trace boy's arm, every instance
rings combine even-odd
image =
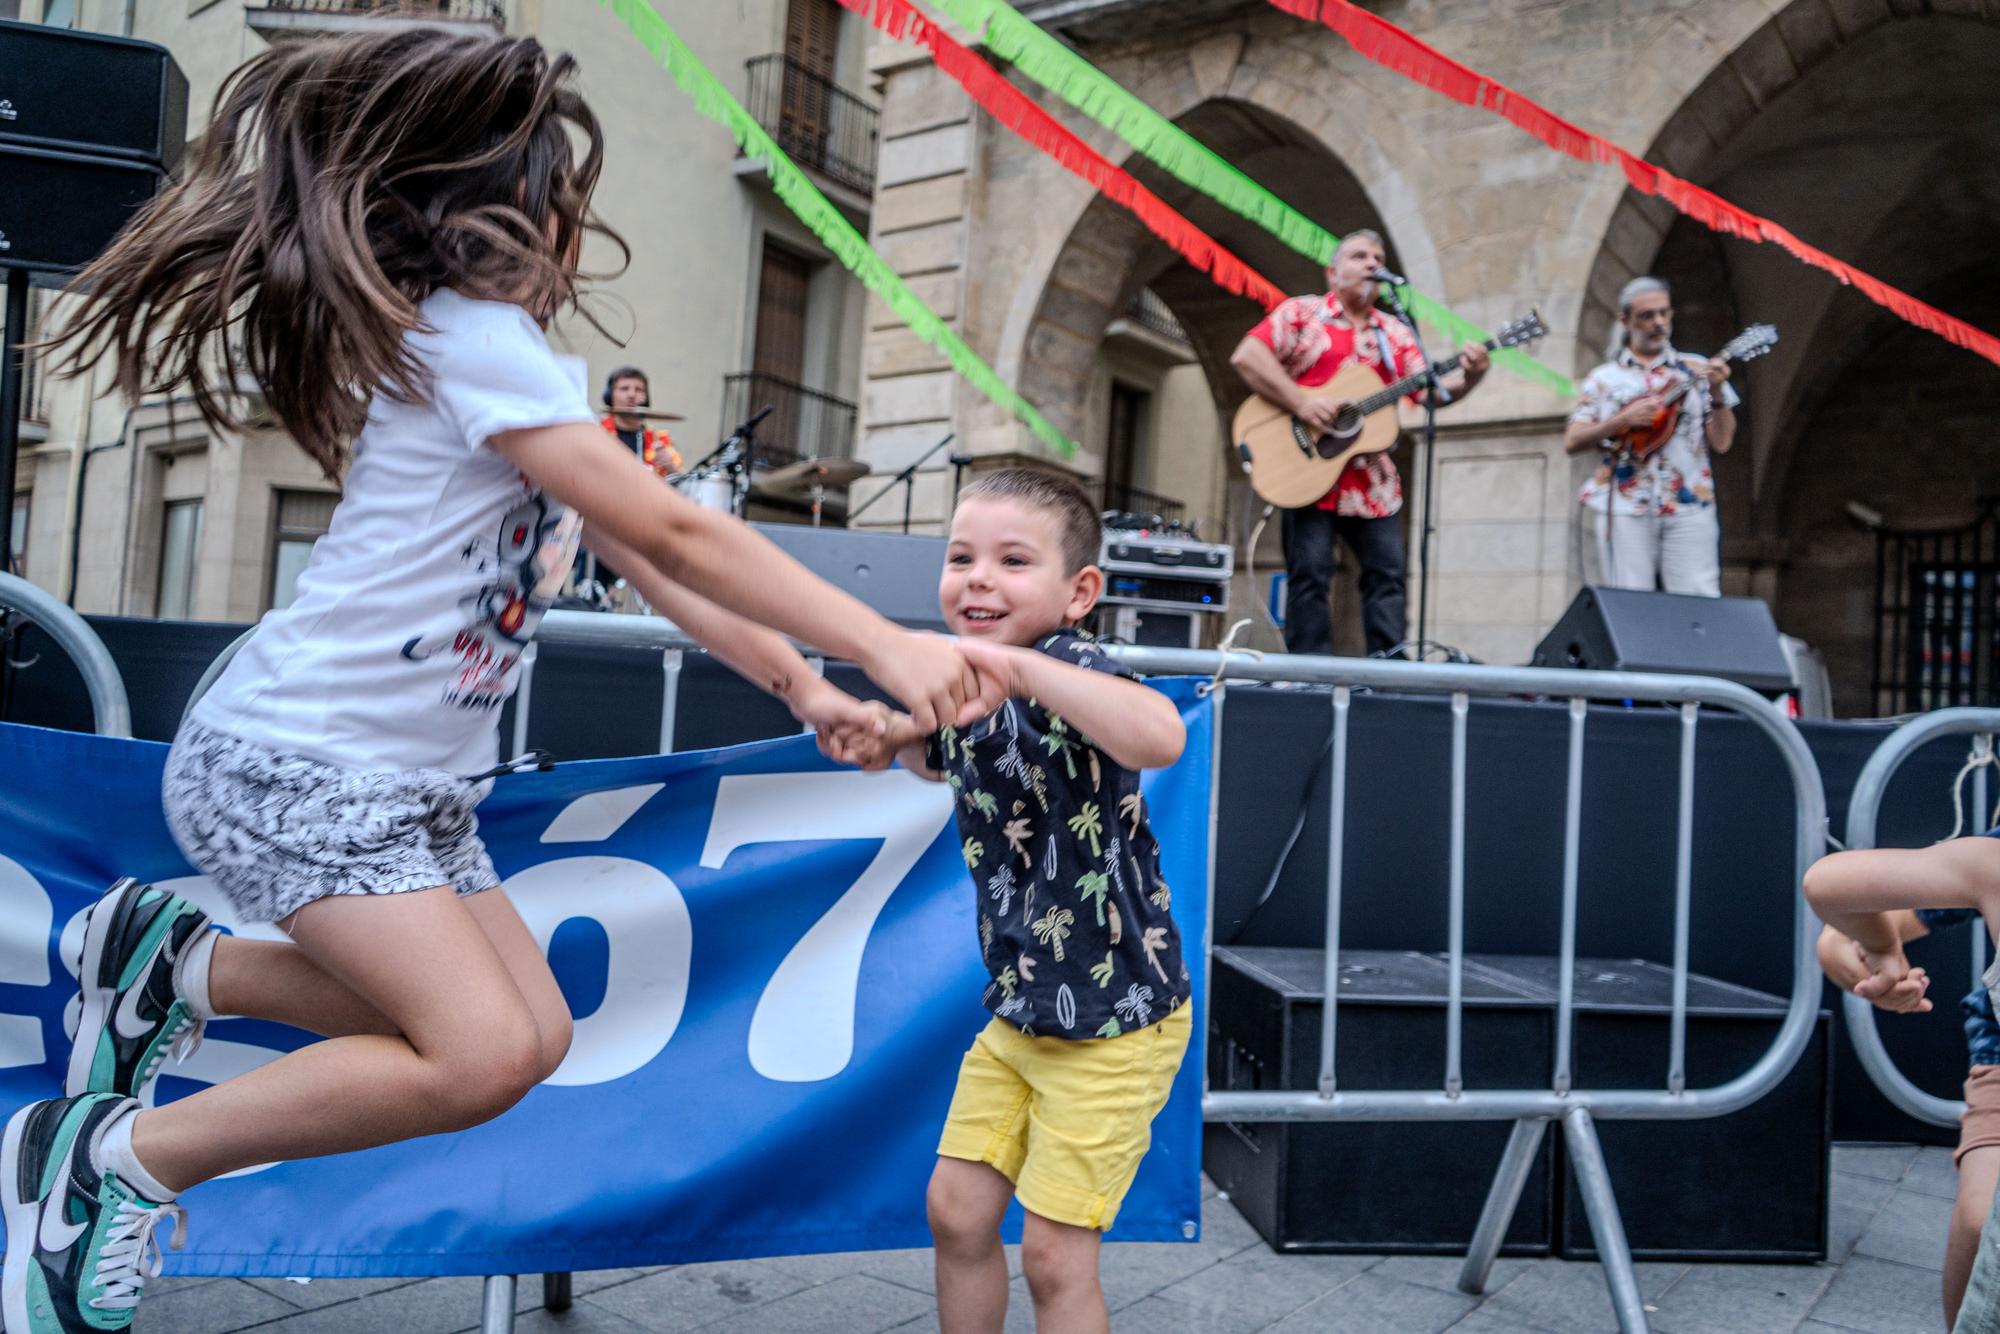
[[[1185,731],[1177,708],[1165,695],[1129,678],[1077,666],[1033,650],[959,639],[960,652],[983,674],[1004,680],[1011,696],[1030,697],[1060,716],[1121,767],[1134,770],[1168,768],[1178,759],[1185,744]]]
[[[605,532],[590,531],[588,544],[627,577],[652,606],[715,656],[753,683],[785,702],[798,722],[814,728],[837,727],[861,733],[881,730],[882,716],[818,675],[786,637],[721,607],[665,577],[640,555]]]

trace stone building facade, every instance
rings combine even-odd
[[[605,130],[606,162],[594,206],[631,246],[630,265],[587,298],[610,337],[580,318],[563,321],[553,340],[589,361],[593,402],[612,367],[633,363],[649,371],[654,405],[684,416],[669,429],[690,463],[708,454],[731,425],[765,404],[777,409],[759,431],[760,447],[782,454],[847,454],[854,446],[865,290],[773,194],[761,168],[740,158],[727,130],[702,115],[607,7],[580,0],[0,0],[0,15],[152,40],[168,48],[190,81],[188,136],[197,136],[222,80],[269,43],[418,23],[467,33],[525,35],[578,58],[580,85]],[[34,379],[13,505],[24,575],[87,613],[250,622],[285,596],[316,531],[322,531],[338,489],[276,429],[231,436],[210,432],[189,403],[152,399],[130,406],[105,383]],[[876,108],[865,87],[866,32],[831,0],[746,0],[728,5],[662,5],[682,38],[863,231],[873,199]],[[586,270],[611,271],[620,257],[594,242],[584,259]],[[763,517],[799,517],[796,499],[756,510]],[[53,294],[37,291],[34,314]]]
[[[1726,591],[1767,598],[1782,627],[1825,652],[1842,713],[1876,712],[1876,536],[1851,518],[1850,501],[1899,528],[1962,525],[2000,482],[2000,369],[1908,326],[1773,247],[1724,239],[1628,189],[1617,169],[1565,159],[1492,114],[1459,106],[1357,55],[1338,35],[1262,3],[1221,0],[1042,0],[1018,5],[1155,108],[1335,234],[1368,225],[1386,234],[1394,266],[1424,291],[1490,328],[1535,306],[1553,330],[1536,355],[1576,379],[1603,357],[1621,283],[1651,271],[1674,283],[1681,347],[1708,351],[1754,320],[1779,325],[1779,350],[1742,371],[1741,434],[1718,466]],[[1961,0],[1391,0],[1370,7],[1454,57],[1931,303],[1990,329],[2000,323],[2000,263],[1985,240],[2000,217],[2000,109],[1989,76],[2000,64],[2000,7]],[[1067,466],[1092,479],[1106,468],[1110,398],[1122,388],[1152,396],[1137,484],[1173,497],[1239,546],[1247,534],[1244,483],[1227,454],[1227,421],[1245,391],[1226,359],[1259,310],[1209,283],[1106,199],[982,113],[913,48],[883,43],[869,57],[883,94],[882,180],[874,216],[876,245],[1005,377],[1084,448]],[[1497,370],[1475,398],[1439,416],[1429,636],[1491,662],[1522,662],[1597,563],[1574,493],[1594,460],[1566,457],[1559,438],[1570,401]],[[1057,460],[912,340],[878,302],[868,321],[861,452],[882,474],[954,428],[983,464],[1011,457]],[[1150,166],[1107,133],[1016,74],[1050,111],[1290,292],[1321,290],[1314,264]],[[1185,366],[1135,376],[1125,335],[1136,300],[1161,301],[1185,333]],[[918,512],[936,521],[949,503],[949,473],[934,470],[918,492]],[[1412,525],[1422,508],[1422,467],[1400,446]],[[1349,645],[1358,648],[1351,576],[1335,605]],[[1258,556],[1266,573],[1279,557],[1268,535]],[[1238,615],[1264,590],[1238,588]]]

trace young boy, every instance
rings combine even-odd
[[[1090,611],[1102,588],[1099,519],[1087,498],[1069,481],[1017,469],[989,474],[968,487],[954,516],[940,588],[942,611],[968,662],[1006,684],[1011,699],[983,722],[925,737],[900,716],[879,736],[821,737],[831,755],[877,768],[896,756],[912,771],[953,786],[965,861],[975,883],[980,949],[991,980],[982,998],[994,1016],[964,1058],[927,1195],[942,1334],[1000,1331],[1010,1279],[998,1231],[1011,1194],[1026,1210],[1022,1255],[1039,1329],[1078,1334],[1109,1329],[1098,1273],[1099,1240],[1133,1180],[1186,1048],[1191,1028],[1189,983],[1137,771],[1173,764],[1186,739],[1177,709],[1166,697],[1135,681],[1072,626]]]
[[[1818,960],[1829,979],[1887,1011],[1920,1013],[1932,1009],[1925,970],[1909,966],[1903,945],[1936,929],[1965,921],[2000,918],[2000,833],[1956,839],[1927,848],[1861,850],[1833,853],[1810,868],[1804,886],[1809,903],[1826,924],[1818,943]],[[1948,1327],[1957,1321],[2000,1177],[2000,1022],[1996,1022],[1992,990],[2000,984],[2000,957],[1961,1004],[1971,1066],[1963,1092],[1966,1104],[1956,1154],[1958,1184],[1944,1261],[1943,1302]]]

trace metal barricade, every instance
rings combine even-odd
[[[1515,1122],[1461,1270],[1460,1286],[1470,1294],[1482,1291],[1549,1122],[1559,1119],[1622,1331],[1645,1331],[1647,1322],[1613,1189],[1594,1128],[1595,1119],[1690,1119],[1726,1115],[1762,1099],[1790,1071],[1809,1040],[1821,985],[1813,951],[1816,924],[1795,889],[1793,988],[1785,1018],[1770,1046],[1748,1071],[1717,1087],[1687,1088],[1685,1053],[1695,745],[1700,706],[1725,708],[1748,719],[1774,742],[1792,777],[1797,879],[1822,850],[1826,802],[1817,769],[1801,736],[1773,705],[1746,688],[1714,678],[1397,662],[1116,646],[1110,655],[1141,674],[1213,676],[1216,682],[1210,823],[1210,894],[1217,855],[1215,794],[1220,790],[1222,713],[1228,681],[1314,683],[1333,687],[1325,1006],[1318,1081],[1314,1090],[1204,1093],[1203,1118],[1213,1121],[1510,1121]],[[1341,1091],[1336,1079],[1338,969],[1349,715],[1356,687],[1448,696],[1452,717],[1446,1077],[1441,1089]],[[1462,1081],[1467,735],[1471,697],[1523,694],[1567,699],[1569,732],[1556,1056],[1548,1087],[1468,1091]],[[1678,704],[1681,729],[1669,1061],[1661,1089],[1577,1088],[1570,1068],[1584,741],[1590,700]],[[542,621],[536,640],[660,648],[663,667],[662,753],[672,751],[682,651],[693,642],[663,618],[551,611]],[[496,1275],[487,1281],[482,1334],[503,1334],[513,1328],[514,1278]],[[512,739],[515,754],[525,749],[536,653],[531,644],[524,655]]]
[[[128,695],[121,675],[103,641],[75,611],[39,587],[13,575],[0,572],[0,611],[14,611],[43,630],[77,665],[92,704],[94,729],[100,735],[122,738],[131,737],[131,717]]]
[[[1813,951],[1816,924],[1795,887],[1793,985],[1786,1017],[1770,1046],[1748,1070],[1723,1085],[1688,1088],[1685,1051],[1696,729],[1701,705],[1723,707],[1744,717],[1771,738],[1793,778],[1796,880],[1821,852],[1826,805],[1819,774],[1802,737],[1771,703],[1738,684],[1700,677],[1237,654],[1121,647],[1113,655],[1126,666],[1148,675],[1214,674],[1219,687],[1228,680],[1313,683],[1332,686],[1333,723],[1323,1026],[1317,1087],[1309,1090],[1205,1093],[1202,1114],[1209,1121],[1511,1121],[1515,1123],[1461,1270],[1460,1288],[1481,1293],[1549,1121],[1559,1120],[1622,1331],[1644,1331],[1648,1324],[1613,1190],[1594,1128],[1596,1119],[1690,1119],[1726,1115],[1763,1098],[1790,1071],[1809,1040],[1821,987]],[[1451,711],[1448,963],[1445,1076],[1441,1089],[1342,1091],[1336,1073],[1339,950],[1349,718],[1353,690],[1362,687],[1447,696]],[[1523,694],[1567,699],[1569,733],[1556,1056],[1548,1087],[1468,1091],[1462,1082],[1467,732],[1471,697]],[[1584,740],[1590,700],[1678,704],[1681,722],[1669,1060],[1660,1089],[1593,1089],[1576,1086],[1570,1067]]]
[[[1973,736],[1968,762],[1971,767],[1974,818],[1969,833],[1982,832],[1989,818],[1987,769],[1993,763],[1994,734],[2000,731],[2000,708],[1951,708],[1927,713],[1896,729],[1874,751],[1857,778],[1849,809],[1845,844],[1852,849],[1875,848],[1879,812],[1890,781],[1902,764],[1924,745],[1943,736]],[[1850,993],[1841,997],[1848,1031],[1860,1063],[1876,1086],[1893,1105],[1910,1116],[1941,1127],[1956,1127],[1966,1107],[1962,1101],[1937,1097],[1917,1087],[1895,1065],[1881,1041],[1873,1005]],[[1971,933],[1972,973],[1976,979],[1986,970],[1986,931],[1977,925]]]

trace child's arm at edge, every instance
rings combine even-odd
[[[982,672],[1006,681],[1011,696],[1031,697],[1083,733],[1117,765],[1134,771],[1169,767],[1179,758],[1185,744],[1185,729],[1176,706],[1168,697],[1136,680],[1067,663],[1035,650],[961,639],[957,642],[964,657]]]
[[[1871,971],[1859,943],[1830,926],[1823,928],[1816,946],[1816,956],[1824,974],[1838,988],[1866,999],[1879,1008],[1893,1012],[1929,1012],[1933,1004],[1923,996],[1929,980],[1924,969],[1913,968],[1898,982]],[[1901,909],[1887,915],[1890,927],[1904,944],[1929,934],[1929,929],[1914,910]]]
[[[1838,852],[1823,858],[1807,871],[1803,888],[1809,904],[1825,924],[1857,941],[1870,954],[1900,951],[1902,938],[1892,916],[1900,910],[1923,908],[1972,908],[1990,916],[1989,905],[2000,909],[2000,839],[1964,838],[1922,849],[1876,849]]]

